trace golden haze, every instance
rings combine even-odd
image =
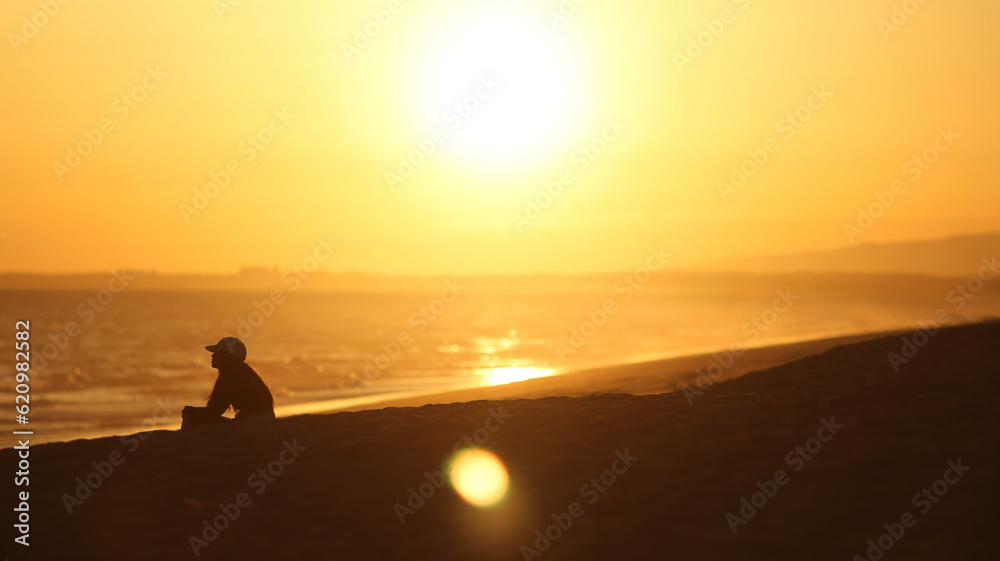
[[[892,17],[893,1],[585,2],[554,27],[546,16],[559,2],[402,1],[376,37],[347,60],[343,46],[390,2],[247,1],[220,15],[212,2],[187,0],[160,4],[95,1],[68,3],[27,41],[11,40],[40,8],[34,0],[10,0],[0,19],[8,43],[0,52],[3,124],[0,270],[66,272],[128,267],[169,271],[231,271],[243,265],[292,265],[308,254],[318,237],[332,236],[343,244],[330,270],[428,274],[495,274],[603,272],[633,268],[652,244],[669,247],[678,267],[725,257],[827,249],[848,245],[843,226],[895,179],[905,180],[909,190],[859,241],[898,241],[994,230],[1000,219],[1000,191],[996,190],[1000,44],[995,31],[1000,5],[990,0],[925,4],[887,38],[877,23]],[[724,202],[716,184],[772,136],[781,146],[754,175]],[[390,189],[385,175],[437,126],[449,136],[407,180]],[[575,178],[541,216],[519,232],[511,218],[565,169]],[[180,208],[232,159],[242,172],[187,223]],[[919,180],[911,183],[902,166],[950,127],[960,137]],[[500,85],[456,131],[445,112],[492,72]],[[88,156],[60,178],[52,166],[106,118],[113,126]],[[603,132],[609,118],[628,125],[584,171],[570,159],[576,149]],[[779,127],[784,116],[809,100],[814,87],[832,93],[788,139]],[[731,10],[720,33],[681,69],[675,56],[725,10]],[[243,142],[273,123],[284,126],[250,162]],[[120,100],[141,85],[152,86],[129,106]],[[273,120],[286,107],[286,122]]]

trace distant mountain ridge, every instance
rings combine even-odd
[[[960,236],[937,240],[876,244],[863,244],[836,250],[773,256],[749,257],[723,260],[693,268],[699,271],[710,272],[785,273],[853,273],[880,274],[909,274],[951,277],[973,275],[983,264],[982,259],[989,260],[1000,252],[1000,233],[993,234]]]

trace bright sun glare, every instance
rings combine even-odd
[[[454,488],[461,497],[471,504],[478,507],[488,507],[496,505],[503,499],[507,492],[509,480],[505,466],[493,453],[480,449],[462,449],[455,454],[452,465],[449,471],[449,477]]]
[[[524,381],[531,379],[550,376],[554,374],[554,370],[541,368],[527,367],[503,367],[490,369],[486,373],[485,384],[491,386],[500,385]]]
[[[538,11],[516,6],[491,3],[486,7],[472,6],[437,16],[424,27],[419,45],[405,62],[410,84],[405,94],[412,102],[413,120],[421,135],[439,127],[447,134],[441,151],[462,162],[490,170],[527,168],[566,151],[572,141],[585,132],[589,105],[583,53],[567,33],[551,28]]]

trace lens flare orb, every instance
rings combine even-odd
[[[461,497],[472,505],[483,508],[495,506],[503,500],[507,493],[509,485],[509,478],[506,468],[496,455],[481,449],[467,449],[456,452],[449,470],[449,478],[452,486]]]

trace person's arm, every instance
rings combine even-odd
[[[227,385],[223,381],[221,375],[216,382],[209,400],[205,408],[207,414],[213,416],[221,416],[230,408],[231,401]]]

